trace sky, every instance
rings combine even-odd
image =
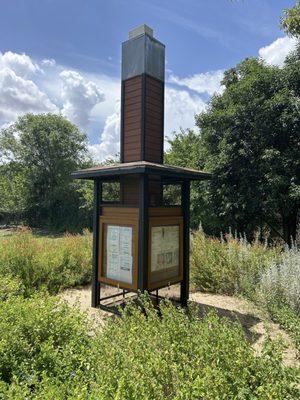
[[[120,89],[121,43],[128,39],[128,31],[144,23],[154,29],[154,36],[166,45],[165,138],[171,138],[174,130],[194,128],[194,115],[206,109],[207,103],[213,94],[222,92],[221,82],[224,70],[232,67],[245,58],[251,56],[260,57],[270,64],[282,66],[285,56],[295,47],[295,41],[287,36],[280,30],[279,21],[283,9],[293,6],[296,1],[282,0],[147,0],[0,0],[0,127],[5,127],[27,112],[40,113],[51,112],[60,113],[74,123],[87,134],[91,153],[98,162],[117,155],[119,148],[120,124]]]

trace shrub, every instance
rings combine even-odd
[[[300,251],[295,248],[283,251],[280,247],[268,247],[256,242],[250,244],[246,240],[233,238],[232,235],[227,235],[225,240],[220,241],[206,236],[200,231],[192,235],[191,260],[191,280],[194,287],[203,291],[226,294],[242,294],[255,301],[267,311],[272,319],[291,333],[295,341],[296,347],[300,352]]]
[[[241,399],[245,400],[296,399],[300,394],[296,387],[297,370],[282,366],[279,344],[268,342],[261,356],[256,357],[240,326],[225,319],[220,319],[214,314],[210,314],[203,319],[199,319],[197,309],[190,309],[188,314],[167,302],[161,306],[161,316],[145,298],[141,306],[146,312],[147,316],[132,304],[128,305],[121,318],[109,321],[101,331],[97,330],[94,335],[88,335],[93,330],[86,322],[82,314],[53,298],[37,296],[29,299],[19,298],[0,303],[0,398],[11,400],[23,400],[27,399],[52,400],[83,399],[100,400],[156,400]]]
[[[36,237],[29,231],[21,231],[16,234],[9,237],[0,238],[0,275],[9,274],[20,279],[24,286],[26,295],[31,295],[37,289],[45,288],[51,293],[57,293],[60,289],[77,285],[84,284],[90,281],[91,271],[91,258],[92,252],[91,239],[91,235],[87,233],[83,235],[67,235],[60,238]]]
[[[262,273],[261,279],[257,289],[257,301],[268,311],[272,318],[286,329],[291,332],[295,340],[296,346],[300,352],[300,251],[295,248],[290,250],[286,250],[283,254],[281,263],[272,265]]]
[[[89,328],[83,315],[76,310],[69,307],[65,304],[59,302],[57,298],[39,295],[28,299],[19,297],[0,303],[0,398],[27,399],[43,390],[44,385],[54,387],[53,391],[63,387],[66,395],[71,393],[78,380],[83,384],[88,381],[91,355],[91,340],[88,334]],[[61,398],[55,396],[51,399]]]
[[[4,276],[0,275],[0,302],[8,299],[15,296],[22,295],[24,291],[24,289],[20,279],[8,275],[4,275]]]
[[[289,250],[286,250],[283,254],[282,260],[280,264],[273,264],[266,270],[262,274],[259,287],[259,293],[261,301],[268,306],[268,303],[280,305],[285,305],[292,309],[296,313],[300,314],[300,251],[296,249]]]
[[[204,399],[208,400],[223,399],[296,399],[299,393],[296,388],[296,370],[283,367],[280,353],[277,346],[268,342],[261,357],[255,357],[253,350],[245,338],[241,326],[224,319],[220,319],[214,314],[210,314],[202,320],[198,317],[198,309],[191,309],[188,315],[181,310],[174,307],[169,303],[162,304],[160,316],[147,301],[143,306],[147,313],[147,317],[133,306],[128,306],[122,318],[108,323],[97,339],[96,388],[97,398],[104,399],[183,400]]]
[[[191,249],[191,281],[195,288],[204,291],[216,293],[221,293],[230,295],[240,293],[252,297],[255,288],[259,281],[261,273],[272,263],[280,261],[281,256],[279,247],[269,248],[256,241],[251,244],[242,238],[238,239],[227,234],[226,240],[220,240],[206,237],[203,232],[199,231],[192,234]]]
[[[296,313],[288,306],[275,304],[273,305],[269,303],[267,309],[270,315],[274,321],[278,323],[286,330],[291,334],[294,340],[296,347],[298,351],[298,355],[300,355],[300,315]]]

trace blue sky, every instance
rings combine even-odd
[[[166,96],[166,119],[165,134],[170,136],[173,129],[192,127],[194,114],[205,108],[205,103],[215,91],[221,91],[220,80],[224,69],[234,66],[238,62],[248,56],[261,56],[268,62],[280,65],[294,43],[280,31],[279,20],[283,8],[291,7],[295,2],[287,0],[242,0],[238,1],[220,0],[175,0],[169,1],[145,0],[15,0],[5,1],[1,0],[0,5],[0,110],[0,126],[9,123],[25,112],[61,112],[87,132],[95,158],[102,159],[118,151],[119,109],[120,44],[126,39],[129,30],[145,22],[154,29],[154,36],[166,44],[167,77]]]

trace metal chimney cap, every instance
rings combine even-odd
[[[141,35],[145,35],[146,34],[151,37],[153,37],[153,29],[152,29],[148,26],[145,24],[143,24],[129,31],[129,39],[132,39]]]

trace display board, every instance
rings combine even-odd
[[[149,234],[148,257],[148,289],[154,289],[180,282],[183,276],[183,218],[180,216],[158,216],[149,218]]]
[[[133,279],[133,268],[132,245],[133,230],[132,227],[124,226],[111,225],[107,224],[106,241],[106,255],[107,259],[106,270],[106,277],[110,279],[131,284]]]
[[[151,270],[152,272],[165,270],[169,268],[174,268],[179,266],[179,248],[180,232],[179,225],[173,225],[171,226],[158,226],[152,227],[151,232]]]

